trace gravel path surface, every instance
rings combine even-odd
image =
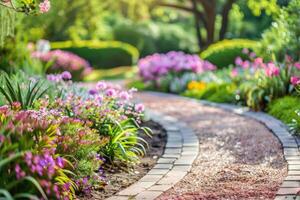
[[[283,157],[281,145],[275,136],[263,125],[256,121],[227,112],[219,109],[203,106],[197,103],[182,99],[178,99],[173,96],[162,96],[149,93],[140,93],[136,97],[145,103],[146,107],[174,116],[189,124],[195,131],[199,138],[200,144],[199,155],[194,163],[191,172],[184,179],[157,199],[162,200],[198,200],[207,199],[211,200],[220,199],[234,199],[238,200],[247,199],[261,199],[265,200],[274,198],[279,187],[287,173],[287,165]]]

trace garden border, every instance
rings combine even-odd
[[[273,135],[277,137],[281,144],[283,149],[283,154],[286,161],[288,165],[288,176],[284,180],[282,184],[277,192],[275,200],[300,199],[300,193],[299,195],[300,187],[300,138],[294,136],[288,131],[288,127],[282,122],[266,113],[262,112],[256,112],[252,111],[247,107],[243,107],[236,105],[224,103],[216,103],[204,100],[199,100],[181,96],[173,94],[162,93],[158,92],[146,92],[148,93],[156,95],[173,97],[198,103],[201,105],[208,106],[221,109],[227,111],[231,112],[238,115],[251,118],[261,123],[270,130]]]
[[[158,112],[147,110],[146,116],[158,123],[167,131],[167,142],[162,156],[157,161],[156,165],[142,178],[130,186],[106,200],[123,200],[134,199],[153,200],[172,187],[182,179],[191,169],[194,161],[198,155],[199,151],[199,142],[198,138],[194,133],[192,129],[188,127],[186,123],[181,122],[177,119],[168,115],[164,115]]]

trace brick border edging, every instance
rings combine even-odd
[[[299,141],[289,132],[287,127],[284,123],[277,119],[265,113],[261,112],[256,112],[252,111],[247,107],[243,107],[231,104],[223,103],[216,103],[208,101],[203,100],[199,100],[172,94],[161,93],[157,92],[145,92],[156,95],[172,97],[190,101],[198,103],[202,105],[218,108],[243,116],[251,118],[263,124],[277,137],[281,144],[283,149],[283,153],[284,157],[287,162],[288,166],[288,175],[285,179],[277,192],[275,200],[300,199],[300,194],[296,195],[300,190],[300,153],[299,149],[300,145]]]
[[[198,138],[194,133],[192,129],[188,127],[186,123],[181,122],[176,118],[156,112],[148,110],[147,115],[150,119],[160,124],[167,132],[167,141],[163,155],[157,160],[157,164],[143,177],[132,185],[106,200],[123,200],[134,199],[153,200],[172,187],[182,179],[191,169],[194,161],[198,155],[199,151],[199,142]]]

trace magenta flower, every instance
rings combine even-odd
[[[21,168],[19,164],[16,164],[15,168],[16,178],[19,179],[20,179],[26,176],[26,174]]]
[[[299,85],[300,83],[300,78],[296,76],[292,76],[290,80],[291,84],[295,86]]]
[[[265,67],[265,72],[268,77],[277,76],[279,75],[280,71],[280,69],[279,68],[275,66],[275,64],[270,62],[269,64],[268,62],[266,69]]]
[[[294,62],[294,66],[298,69],[300,70],[300,62],[296,62],[295,64]]]
[[[248,54],[249,53],[249,49],[245,48],[242,50],[243,55],[244,54]]]
[[[239,66],[242,66],[243,62],[242,58],[241,57],[237,57],[235,60],[235,64]]]
[[[89,92],[90,95],[95,95],[99,92],[95,89],[90,89]]]
[[[233,78],[237,76],[238,76],[238,68],[235,68],[231,70],[231,77],[233,77]]]
[[[51,7],[50,1],[49,0],[45,0],[39,4],[39,7],[40,13],[45,13],[49,11]]]

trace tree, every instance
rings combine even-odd
[[[154,7],[158,6],[162,6],[170,8],[178,9],[192,14],[194,18],[195,24],[196,33],[198,41],[199,48],[203,50],[211,44],[217,41],[224,39],[228,26],[229,18],[229,14],[232,7],[234,3],[238,2],[238,0],[168,0],[160,1],[162,0],[157,0],[152,3]],[[277,12],[278,8],[276,0],[248,0],[248,4],[249,8],[253,10],[258,16],[262,10],[267,10],[267,14],[273,14]],[[221,18],[221,27],[219,31],[218,35],[216,35],[216,21],[218,14]],[[204,28],[206,34],[201,34],[200,28]]]

